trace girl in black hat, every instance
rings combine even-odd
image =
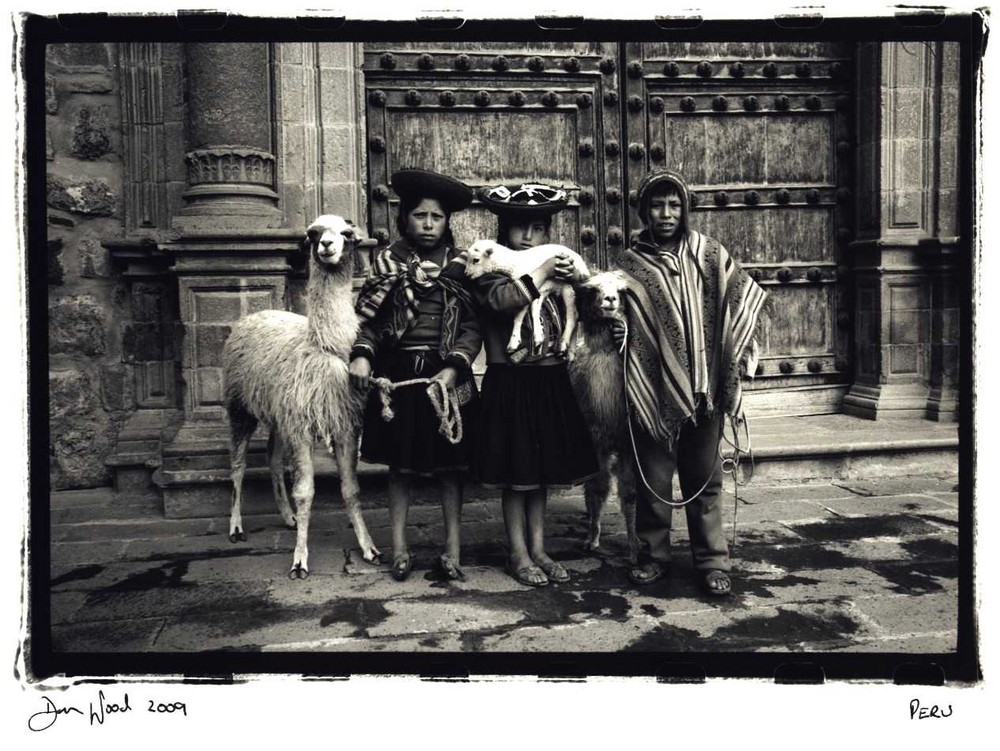
[[[550,296],[543,307],[544,344],[535,347],[529,315],[525,317],[521,349],[509,354],[506,349],[516,312],[538,297],[538,288],[548,277],[573,283],[575,271],[567,255],[549,260],[533,272],[516,280],[501,274],[486,274],[470,282],[481,313],[488,363],[483,385],[480,421],[473,461],[474,473],[485,486],[502,488],[502,504],[509,545],[508,571],[518,582],[532,587],[569,580],[568,571],[544,551],[544,517],[548,490],[581,484],[599,471],[588,428],[571,388],[564,357],[557,352],[565,317],[558,294]],[[482,201],[498,218],[500,243],[517,251],[547,243],[553,215],[567,204],[565,191],[537,184],[508,187],[499,186],[483,193]]]
[[[355,307],[362,322],[351,356],[350,371],[353,385],[367,389],[373,373],[396,383],[417,378],[431,378],[457,390],[465,436],[454,445],[439,432],[440,420],[423,385],[406,386],[391,391],[393,420],[383,420],[380,395],[371,392],[365,414],[361,453],[365,461],[389,465],[389,495],[393,553],[392,576],[401,582],[413,567],[406,540],[406,520],[414,475],[439,477],[446,535],[445,552],[437,559],[437,567],[447,579],[465,579],[460,564],[460,519],[462,495],[459,473],[469,467],[469,435],[475,421],[476,389],[471,367],[482,343],[473,302],[461,282],[464,266],[450,262],[458,255],[450,228],[450,214],[465,208],[472,201],[472,190],[457,180],[425,170],[401,170],[392,176],[392,187],[401,198],[397,220],[400,239],[378,253]]]

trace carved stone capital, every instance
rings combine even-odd
[[[275,163],[275,156],[262,150],[244,147],[214,147],[188,152],[185,157],[188,170],[188,182],[193,187],[198,185],[223,183],[236,184],[261,185],[270,188],[274,185]]]

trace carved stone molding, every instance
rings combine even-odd
[[[163,77],[162,46],[157,43],[121,43],[119,50],[125,173],[125,209],[126,223],[129,229],[165,227],[168,223],[165,187],[166,180],[163,99]]]
[[[270,188],[274,185],[275,158],[272,154],[257,149],[238,147],[218,147],[207,149],[199,149],[186,154],[189,184],[193,187],[206,184],[226,183],[240,185],[260,185]]]

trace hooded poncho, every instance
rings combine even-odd
[[[648,219],[649,198],[666,183],[675,186],[682,203],[682,216],[678,229],[679,243],[676,253],[659,250],[646,229],[620,258],[618,264],[627,277],[626,306],[628,345],[625,355],[626,391],[631,410],[639,425],[655,440],[672,444],[683,424],[719,410],[733,417],[742,418],[741,363],[748,352],[766,295],[717,240],[688,229],[689,194],[681,176],[663,169],[648,175],[638,189],[638,206],[644,222]]]

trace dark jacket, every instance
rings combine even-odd
[[[470,297],[454,295],[449,288],[461,288],[464,275],[464,265],[450,262],[460,253],[458,249],[447,247],[445,256],[446,262],[438,278],[451,282],[448,286],[438,286],[428,294],[442,296],[444,303],[450,303],[457,317],[449,331],[449,327],[442,320],[438,351],[447,365],[454,367],[462,373],[469,373],[482,345],[482,338],[477,314]],[[351,360],[363,355],[376,362],[381,350],[397,346],[398,342],[393,333],[393,309],[397,302],[396,296],[391,291],[385,298],[373,317],[363,318],[350,356]],[[391,260],[405,267],[410,252],[410,246],[404,239],[381,251]],[[362,297],[369,287],[378,283],[377,271],[373,268],[362,290]],[[410,328],[417,326],[426,327],[427,321],[420,319],[420,313],[410,324]]]
[[[559,318],[561,309],[556,306],[556,296],[549,296],[550,305],[543,307],[543,321],[546,325],[547,345],[541,354],[521,353],[513,361],[507,352],[507,345],[512,332],[514,317],[521,309],[539,297],[539,292],[529,274],[514,280],[503,273],[488,273],[478,278],[466,280],[479,311],[483,338],[488,364],[515,364],[552,365],[565,362],[564,358],[548,353],[553,340],[557,340],[562,324]],[[530,346],[532,338],[531,314],[525,316],[522,328],[522,344]]]

